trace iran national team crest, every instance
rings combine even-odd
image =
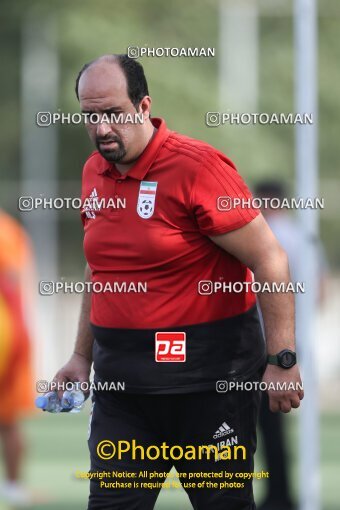
[[[156,191],[157,187],[157,182],[142,181],[140,185],[137,207],[137,212],[140,217],[144,219],[148,219],[153,215],[155,206]]]

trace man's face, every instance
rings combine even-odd
[[[99,121],[94,123],[87,122],[86,127],[92,141],[105,159],[111,162],[127,163],[134,160],[138,150],[138,141],[144,125],[139,123],[123,122],[100,121],[102,114],[106,114],[107,118],[116,115],[116,119],[129,113],[128,117],[133,118],[137,111],[128,96],[126,79],[118,64],[106,62],[100,62],[87,69],[81,77],[79,84],[79,99],[82,112],[89,114],[99,114],[92,117],[99,117]]]

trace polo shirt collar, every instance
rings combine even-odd
[[[134,165],[130,168],[126,174],[122,175],[116,168],[114,164],[107,161],[100,154],[100,161],[97,168],[97,174],[103,174],[108,171],[111,171],[114,176],[120,178],[125,179],[127,176],[132,177],[138,180],[143,180],[149,169],[156,158],[162,146],[168,137],[170,133],[164,120],[160,118],[151,118],[152,125],[158,129],[156,133],[136,161]]]

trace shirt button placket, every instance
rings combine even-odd
[[[117,186],[118,188],[118,190],[119,192],[121,188],[122,187],[118,185],[121,185],[122,181],[121,179],[117,179],[117,181],[116,181],[118,186]],[[118,193],[117,195],[117,190],[116,188],[115,198],[118,199],[119,197]]]
[[[123,179],[115,179],[114,182],[113,192],[114,200],[116,204],[116,208],[112,208],[112,214],[116,215],[115,216],[119,215],[120,211],[120,207],[118,207],[117,201],[120,197],[121,199],[120,192],[121,186],[123,181],[121,180]],[[117,192],[118,190],[118,194]]]

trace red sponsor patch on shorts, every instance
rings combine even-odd
[[[186,362],[186,332],[156,332],[155,339],[155,362]]]

